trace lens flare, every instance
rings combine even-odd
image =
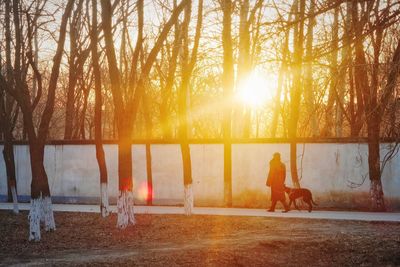
[[[142,182],[142,184],[141,182],[138,188],[137,195],[137,196],[140,201],[147,201],[149,190],[149,189],[146,182]]]

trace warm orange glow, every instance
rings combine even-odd
[[[142,201],[143,201],[147,200],[148,196],[148,191],[147,182],[144,182],[140,183],[140,184],[138,188],[138,199]]]
[[[277,79],[275,75],[269,74],[265,74],[255,71],[253,71],[248,77],[241,82],[236,93],[236,99],[241,102],[247,106],[254,108],[258,108],[264,105],[268,102],[272,100],[275,96],[277,88]]]
[[[127,177],[125,178],[120,178],[119,186],[119,190],[122,191],[131,191],[133,187],[133,184],[132,177]]]

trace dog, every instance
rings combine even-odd
[[[295,200],[299,198],[302,198],[303,201],[307,203],[309,207],[308,210],[310,213],[312,210],[313,205],[317,206],[317,204],[313,201],[312,196],[312,194],[310,190],[305,188],[290,188],[285,186],[284,192],[285,191],[288,195],[290,200],[289,205],[289,210],[290,208],[292,203],[293,203],[296,209],[299,210],[300,210],[296,204],[296,202]]]

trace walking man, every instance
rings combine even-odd
[[[277,201],[280,201],[283,205],[285,210],[282,212],[288,212],[289,208],[286,202],[284,189],[285,187],[286,169],[285,164],[281,162],[280,153],[277,152],[273,154],[273,157],[270,163],[270,165],[268,177],[266,183],[267,186],[271,188],[271,199],[272,203],[270,209],[267,211],[274,212]]]

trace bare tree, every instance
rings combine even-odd
[[[224,197],[225,205],[229,207],[232,206],[232,160],[231,133],[232,123],[231,119],[232,115],[232,109],[231,102],[234,84],[233,81],[234,74],[233,63],[232,32],[231,34],[232,22],[232,0],[221,0],[220,3],[222,8],[223,14],[222,44],[223,48],[223,72],[222,76],[223,92],[223,96],[227,104],[224,106],[222,127],[224,143]]]
[[[354,68],[354,85],[357,99],[357,109],[362,111],[362,115],[365,119],[367,128],[366,132],[368,139],[368,159],[370,186],[371,208],[375,211],[383,211],[386,209],[381,179],[380,152],[380,144],[382,119],[386,110],[390,99],[396,86],[400,68],[400,41],[397,39],[397,45],[391,57],[391,61],[388,65],[388,73],[385,86],[381,86],[381,80],[383,76],[380,70],[381,66],[380,58],[381,58],[382,45],[385,29],[397,21],[397,13],[390,14],[390,4],[381,10],[382,4],[379,0],[366,2],[359,1],[353,2],[351,7],[352,21],[352,26],[354,30],[354,46],[355,56],[354,60],[355,64]],[[367,36],[363,31],[366,24],[371,30],[368,34],[370,37],[371,47],[373,54],[367,55],[364,42]],[[355,134],[361,129],[362,124],[353,119],[354,124],[351,134]],[[370,58],[372,63],[367,62]]]
[[[293,71],[293,77],[292,86],[290,94],[291,98],[290,103],[289,134],[289,138],[291,138],[290,147],[290,165],[292,181],[295,187],[300,187],[298,176],[297,167],[297,145],[296,140],[297,136],[298,122],[300,114],[300,104],[302,92],[302,75],[303,53],[304,31],[305,0],[296,0],[295,4],[296,16],[297,23],[294,27],[294,39],[293,44],[294,48],[293,63],[292,67]]]
[[[40,221],[44,221],[46,231],[55,230],[55,225],[51,201],[47,175],[43,163],[45,142],[48,134],[50,122],[54,109],[55,95],[66,32],[67,22],[69,16],[70,16],[74,1],[70,0],[68,1],[61,19],[60,32],[57,46],[47,90],[47,97],[44,110],[41,115],[40,123],[37,132],[33,120],[33,112],[38,100],[41,96],[38,92],[36,97],[32,102],[30,96],[29,89],[21,68],[21,47],[23,43],[22,34],[22,26],[20,20],[20,1],[13,0],[13,15],[15,35],[14,74],[15,87],[6,87],[8,91],[16,100],[21,108],[23,114],[24,126],[27,132],[30,151],[30,157],[32,177],[31,190],[31,207],[29,215],[30,227],[29,236],[29,240],[40,240]],[[34,63],[31,65],[38,81],[38,87],[41,88],[41,76]],[[31,38],[28,42],[32,42]]]
[[[305,68],[304,66],[304,94],[306,106],[308,110],[309,118],[311,126],[311,136],[315,137],[319,135],[319,131],[317,121],[315,106],[314,86],[313,81],[313,44],[315,17],[314,19],[315,5],[315,0],[310,0],[309,2],[310,4],[308,13],[309,19],[308,19],[306,43]]]
[[[183,43],[182,48],[181,65],[182,75],[181,82],[178,94],[179,133],[179,137],[181,145],[181,149],[183,165],[184,191],[184,206],[186,215],[190,215],[192,212],[194,199],[192,185],[192,172],[190,150],[188,139],[188,129],[190,129],[190,124],[188,118],[189,100],[190,102],[190,81],[197,58],[197,53],[199,45],[202,22],[202,15],[203,1],[201,0],[199,2],[197,21],[196,32],[194,40],[194,43],[191,55],[189,55],[189,36],[188,34],[192,7],[191,2],[185,7],[184,18],[182,25],[182,41]]]
[[[132,56],[131,71],[129,79],[129,91],[122,87],[120,71],[118,67],[115,51],[115,47],[113,39],[111,5],[110,0],[101,0],[102,12],[102,19],[106,54],[108,62],[109,72],[110,79],[118,132],[118,156],[119,186],[120,194],[118,200],[118,218],[117,227],[124,228],[135,223],[133,206],[132,181],[132,162],[131,139],[132,129],[137,113],[138,107],[144,93],[145,83],[155,60],[171,28],[176,22],[181,12],[190,0],[184,0],[174,9],[170,18],[165,24],[153,47],[147,57],[141,69],[140,76],[138,73],[138,58],[143,46],[143,28],[139,28],[136,46]],[[137,2],[138,17],[143,16],[143,0]]]
[[[5,1],[5,37],[6,46],[5,50],[6,58],[6,77],[4,79],[7,83],[0,87],[0,131],[3,135],[4,140],[3,155],[6,168],[9,202],[11,199],[14,204],[13,211],[15,214],[19,214],[16,184],[16,177],[14,153],[13,142],[13,131],[18,115],[19,108],[14,99],[9,93],[8,95],[4,86],[14,86],[13,77],[13,72],[11,58],[11,32],[10,19],[11,9],[9,1]],[[0,67],[0,76],[1,74],[1,65]]]
[[[107,217],[109,213],[108,190],[108,180],[107,169],[104,151],[102,141],[102,108],[103,104],[101,88],[102,87],[101,80],[101,73],[100,69],[98,52],[97,48],[98,44],[98,33],[97,29],[98,25],[97,18],[97,0],[92,0],[92,26],[90,34],[91,40],[90,44],[92,61],[93,73],[95,82],[94,86],[95,90],[95,111],[94,118],[95,136],[96,156],[99,168],[100,182],[100,210],[103,217]]]
[[[5,88],[3,87],[8,85],[3,83],[0,87],[0,132],[3,136],[4,143],[3,152],[3,156],[5,164],[6,170],[8,190],[8,201],[13,201],[13,212],[18,215],[19,211],[16,186],[16,174],[14,154],[13,135],[13,127],[16,119],[18,115],[18,107],[14,108],[14,101],[9,95],[5,93]],[[8,79],[8,84],[12,83]]]

